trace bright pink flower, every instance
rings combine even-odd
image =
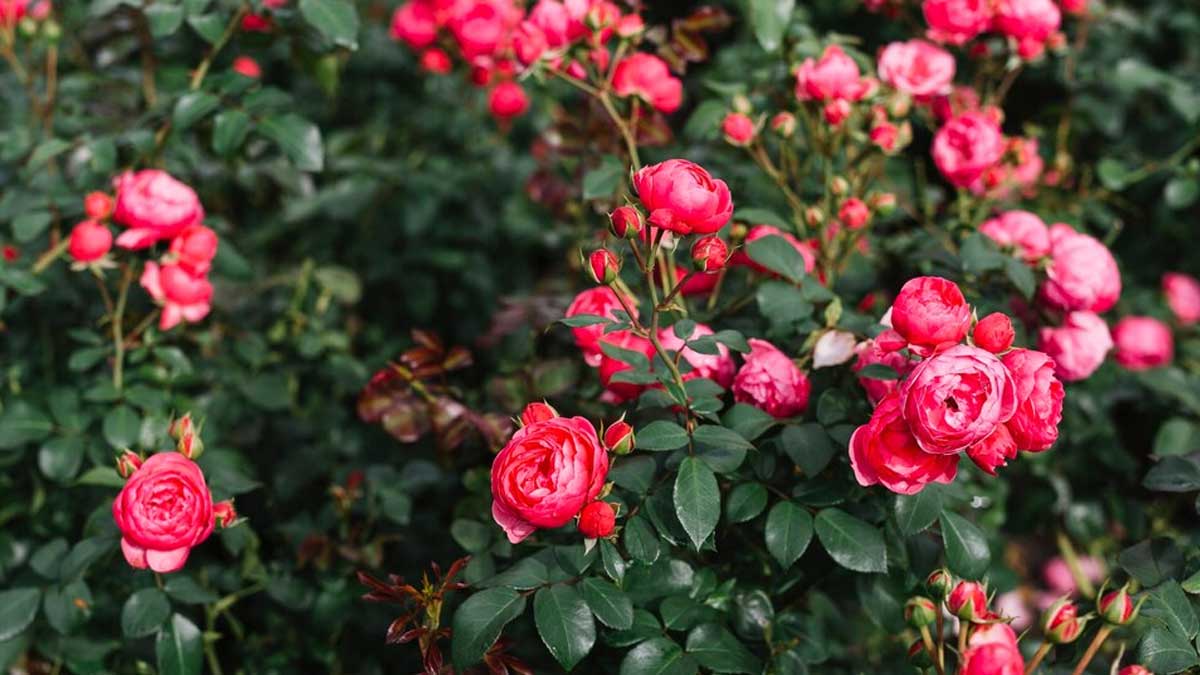
[[[160,240],[172,238],[189,226],[200,224],[204,217],[204,211],[194,190],[165,172],[153,168],[136,172],[125,172],[116,181],[116,201],[113,219],[129,228],[116,239],[117,246],[129,249],[139,249],[148,247]]]
[[[1001,248],[1013,249],[1026,261],[1032,263],[1049,254],[1051,249],[1049,231],[1042,219],[1030,212],[1021,210],[1013,210],[1004,212],[986,221],[979,226],[979,231],[991,239]]]
[[[893,124],[889,122],[881,122],[876,124],[870,129],[869,135],[870,141],[887,153],[895,150],[899,136],[899,129]]]
[[[439,75],[449,73],[452,68],[452,63],[450,57],[444,50],[435,47],[424,50],[420,57],[420,65],[424,71]]]
[[[504,81],[494,86],[489,95],[489,110],[493,116],[502,120],[508,120],[524,114],[529,109],[529,100],[525,91],[518,83],[511,81]]]
[[[559,49],[584,36],[588,32],[580,16],[574,16],[563,3],[557,0],[538,0],[527,16],[527,20],[541,30],[550,49]]]
[[[28,0],[0,0],[0,27],[13,27],[25,16],[28,8]]]
[[[929,26],[928,37],[937,42],[961,45],[972,39],[989,28],[992,20],[991,0],[924,0],[922,7],[924,17]]]
[[[1005,466],[1007,462],[1016,458],[1018,454],[1018,449],[1010,432],[1004,423],[995,426],[993,432],[984,439],[973,444],[967,448],[966,453],[977,466],[988,474],[995,476],[998,468]]]
[[[1139,664],[1132,664],[1122,668],[1117,675],[1153,675],[1152,671]]]
[[[95,220],[84,220],[76,225],[71,232],[68,247],[68,253],[79,263],[92,263],[104,257],[110,251],[113,241],[113,236],[110,230],[102,223]]]
[[[234,59],[231,68],[233,71],[245,77],[252,79],[260,79],[262,75],[262,71],[260,66],[257,61],[250,57],[244,56],[239,56]]]
[[[520,22],[522,15],[521,10],[515,7],[511,0],[462,0],[453,6],[447,25],[454,36],[464,58],[468,61],[474,61],[482,57],[493,56],[503,46],[511,31]]]
[[[1050,227],[1051,259],[1047,271],[1047,278],[1040,291],[1040,298],[1052,307],[1066,311],[1082,310],[1100,313],[1106,311],[1115,305],[1121,294],[1122,282],[1116,261],[1106,246],[1092,236],[1078,232],[1068,225],[1059,223]]]
[[[905,283],[895,300],[891,312],[891,325],[909,344],[915,346],[919,352],[926,352],[944,344],[955,344],[961,342],[969,330],[971,321],[971,309],[957,285],[948,279],[930,276],[914,278]]]
[[[733,380],[736,368],[733,358],[725,345],[717,343],[717,354],[704,354],[684,347],[684,341],[677,337],[672,328],[664,328],[659,331],[658,337],[661,345],[669,351],[679,351],[682,347],[682,357],[692,369],[682,375],[685,381],[698,378],[706,378],[712,380],[724,388],[728,388]],[[688,340],[693,340],[700,337],[711,335],[715,332],[707,325],[697,324]]]
[[[999,161],[1004,153],[1004,141],[999,125],[990,117],[980,112],[965,112],[951,119],[938,130],[933,141],[932,152],[934,162],[948,181],[958,187],[966,187],[982,175],[984,171]]]
[[[948,95],[935,96],[931,103],[931,108],[938,121],[943,123],[952,118],[963,113],[980,110],[979,94],[974,88],[964,85],[957,85],[952,87]]]
[[[888,489],[899,494],[914,494],[921,491],[929,482],[950,483],[955,479],[959,457],[955,455],[943,455],[928,453],[920,448],[901,415],[899,396],[893,393],[882,399],[867,423],[857,428],[851,437],[849,445],[851,463],[858,483],[863,486],[881,484]]]
[[[251,12],[244,15],[240,23],[240,28],[243,32],[258,33],[268,33],[274,29],[274,23],[270,16]]]
[[[146,264],[140,279],[140,284],[162,308],[159,325],[161,330],[169,330],[182,321],[193,323],[202,320],[209,312],[211,308],[212,286],[206,278],[189,273],[181,265],[174,263],[162,265],[151,261]]]
[[[1049,449],[1057,439],[1065,392],[1062,384],[1055,375],[1055,363],[1049,356],[1039,351],[1023,349],[1014,349],[1001,358],[1011,374],[1016,388],[1017,402],[1016,412],[1006,424],[1018,448],[1024,450],[1036,452]]]
[[[1075,594],[1078,590],[1074,576],[1067,562],[1061,557],[1055,557],[1046,563],[1042,569],[1043,578],[1052,594],[1059,596]],[[1089,556],[1079,558],[1079,566],[1085,577],[1094,583],[1101,581],[1104,577],[1105,571],[1100,561]]]
[[[824,51],[820,59],[806,58],[797,71],[796,95],[799,100],[829,101],[834,100],[856,101],[863,97],[869,89],[869,84],[862,79],[857,64],[838,45],[830,45]]]
[[[734,145],[743,146],[748,144],[752,141],[755,134],[755,127],[753,122],[746,114],[738,112],[731,112],[726,115],[722,123],[722,131],[727,142]]]
[[[973,629],[968,644],[968,648],[962,655],[961,675],[1024,675],[1025,663],[1017,644],[1017,639],[1013,628],[1004,623],[991,623],[977,626]]]
[[[887,45],[880,53],[878,60],[878,70],[880,79],[898,90],[922,100],[937,95],[950,93],[956,66],[954,57],[948,51],[926,41],[918,39],[913,39],[906,42],[894,42]]]
[[[1070,14],[1085,14],[1087,13],[1090,0],[1060,0],[1060,4],[1063,11]]]
[[[870,217],[870,210],[862,200],[856,197],[851,197],[842,202],[838,212],[838,216],[842,223],[852,230],[858,229],[866,225]]]
[[[1053,0],[997,0],[994,9],[993,28],[999,32],[1016,40],[1020,43],[1041,46],[1055,33],[1059,30],[1061,22],[1061,12]]]
[[[1066,381],[1077,381],[1088,378],[1101,364],[1113,344],[1109,329],[1103,319],[1093,312],[1075,311],[1066,315],[1062,327],[1042,327],[1039,332],[1039,349],[1044,352],[1054,361],[1058,377]]]
[[[218,248],[218,236],[209,228],[202,225],[195,225],[187,228],[172,240],[169,251],[183,268],[194,275],[202,276],[208,273]]]
[[[135,471],[113,503],[113,517],[122,534],[121,548],[127,563],[138,569],[150,569],[158,573],[176,572],[183,567],[192,548],[207,539],[214,527],[213,502],[199,465],[175,452],[160,452],[151,456]]]
[[[868,365],[881,364],[890,367],[902,378],[907,376],[918,363],[897,350],[888,350],[880,339],[862,342],[858,348],[858,358],[852,370],[857,373]],[[872,404],[876,405],[887,396],[898,389],[901,380],[895,379],[879,379],[866,377],[859,375],[858,379]]]
[[[495,458],[491,469],[492,513],[512,544],[519,543],[536,530],[562,527],[578,515],[586,505],[595,499],[603,487],[609,467],[608,455],[600,445],[594,425],[583,417],[560,417],[530,424],[518,430]]]
[[[525,65],[529,65],[540,59],[549,48],[547,37],[541,28],[529,21],[523,21],[513,33],[513,50],[518,60]]]
[[[1163,275],[1161,284],[1169,307],[1179,322],[1187,327],[1200,321],[1200,280],[1187,274],[1172,272],[1168,272]]]
[[[638,96],[657,110],[669,114],[678,109],[682,102],[682,82],[671,74],[667,63],[656,55],[639,52],[623,58],[615,67],[612,78],[613,89],[617,95],[623,97]]]
[[[624,314],[624,309],[617,297],[615,291],[608,287],[594,287],[579,293],[574,299],[566,311],[566,317],[589,315],[613,319],[617,319],[617,312]],[[588,366],[598,367],[601,361],[600,340],[605,337],[604,330],[607,324],[596,324],[587,326],[571,328],[577,346],[583,354],[584,359]],[[632,319],[636,319],[638,315],[636,303],[632,298],[627,298],[627,302],[633,313]]]
[[[811,386],[807,377],[794,362],[768,341],[758,339],[749,339],[751,352],[744,356],[744,364],[735,376],[732,388],[736,401],[752,404],[779,419],[802,414],[807,407]]]
[[[649,220],[651,224],[681,235],[693,234],[710,234],[717,231],[727,223],[732,215],[733,205],[728,187],[724,181],[713,178],[705,169],[690,161],[679,159],[670,160],[642,168],[633,176],[633,184],[639,198],[649,213]]]
[[[1017,394],[1014,382],[1008,370],[995,355],[972,346],[958,345],[939,352],[917,365],[901,386],[900,392],[903,414],[919,444],[925,451],[940,454],[951,454],[959,452],[989,436],[997,425],[1009,421],[1017,408]]]
[[[84,203],[84,207],[85,213],[88,219],[97,220],[105,220],[111,215],[114,207],[114,201],[110,195],[100,191],[93,191],[85,196]]]
[[[1112,331],[1112,337],[1115,344],[1115,359],[1117,363],[1128,370],[1137,371],[1150,369],[1167,365],[1172,361],[1174,352],[1173,338],[1170,328],[1160,320],[1144,316],[1128,316],[1117,322]]]
[[[1008,316],[999,312],[995,312],[978,321],[972,333],[974,344],[980,348],[995,354],[1000,354],[1011,348],[1015,335],[1011,320]]]
[[[852,111],[850,103],[844,99],[834,99],[826,103],[822,108],[822,116],[826,123],[833,127],[838,127],[847,119]]]
[[[745,245],[764,237],[773,236],[780,237],[792,245],[804,260],[805,272],[810,275],[815,268],[816,260],[813,248],[810,244],[801,241],[789,233],[785,232],[774,226],[762,224],[753,226],[744,238]],[[750,258],[745,252],[745,246],[735,252],[731,259],[732,264],[748,266],[761,273],[774,275],[774,273]]]
[[[621,372],[633,369],[632,365],[603,353],[602,354],[598,370],[600,379],[610,397],[617,403],[623,403],[637,398],[646,387],[646,385],[614,380],[614,376]],[[655,352],[653,345],[648,339],[636,335],[631,331],[620,331],[601,336],[601,341],[628,351],[638,352],[651,359]]]

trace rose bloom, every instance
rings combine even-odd
[[[92,263],[104,257],[110,251],[113,241],[113,236],[110,230],[103,224],[95,220],[84,220],[76,225],[71,232],[68,247],[69,254],[79,263]]]
[[[726,141],[734,145],[746,145],[753,139],[755,132],[754,123],[745,113],[731,112],[726,115],[722,123],[722,130]]]
[[[985,170],[998,162],[1004,153],[1004,140],[999,126],[995,120],[980,112],[965,112],[951,119],[936,132],[932,147],[932,153],[935,164],[948,181],[958,187],[966,187],[981,176]]]
[[[262,71],[260,65],[252,57],[240,56],[235,58],[232,64],[231,69],[235,72],[245,77],[253,79],[259,79],[262,75]]]
[[[541,58],[544,53],[550,48],[545,35],[539,27],[529,21],[523,21],[514,32],[512,36],[513,50],[518,60],[524,65],[529,65]]]
[[[1115,305],[1121,294],[1122,282],[1117,263],[1108,248],[1094,237],[1078,232],[1068,225],[1059,223],[1050,227],[1051,257],[1046,280],[1041,287],[1039,297],[1052,307],[1066,311],[1082,310],[1100,313],[1106,311]]]
[[[815,268],[816,260],[813,248],[810,244],[801,241],[789,233],[785,232],[774,226],[762,224],[753,226],[742,241],[746,246],[758,239],[769,236],[777,236],[788,242],[803,257],[806,274],[811,274]],[[736,251],[731,258],[731,263],[750,267],[760,273],[774,275],[775,273],[753,260],[745,252],[745,245]]]
[[[1058,426],[1062,418],[1063,399],[1065,395],[1063,385],[1055,375],[1055,362],[1046,354],[1035,350],[1015,349],[1002,356],[1002,361],[1011,374],[1016,388],[1017,402],[1016,411],[1006,424],[1018,448],[1035,452],[1049,449],[1058,438]]]
[[[1029,211],[1014,210],[1004,212],[986,221],[979,226],[979,231],[992,240],[1001,248],[1014,250],[1027,262],[1032,263],[1049,254],[1051,249],[1049,231],[1042,219]]]
[[[1046,563],[1042,569],[1042,576],[1053,596],[1074,595],[1078,590],[1075,579],[1067,562],[1061,557],[1055,557]],[[1100,582],[1105,577],[1105,570],[1103,564],[1098,559],[1088,556],[1084,556],[1079,559],[1079,566],[1085,577],[1094,583]]]
[[[571,303],[566,311],[566,318],[581,315],[591,315],[616,320],[618,311],[623,314],[625,310],[618,298],[615,291],[608,287],[594,287],[579,293]],[[601,360],[599,341],[605,336],[604,331],[608,324],[595,324],[571,329],[577,346],[583,354],[585,362],[592,367],[599,367]],[[637,319],[638,313],[635,301],[628,297],[627,302],[633,314],[632,319]]]
[[[1169,307],[1179,322],[1185,326],[1189,326],[1200,321],[1200,281],[1189,275],[1181,273],[1170,272],[1163,275],[1162,280],[1162,287]]]
[[[214,231],[204,225],[196,225],[187,228],[172,240],[169,251],[183,268],[194,275],[204,275],[208,273],[218,248],[218,238]]]
[[[972,630],[967,649],[962,656],[961,675],[1024,675],[1025,663],[1017,644],[1016,634],[1012,627],[1004,623],[991,623],[977,626]]]
[[[946,454],[956,453],[988,437],[998,424],[1008,421],[1014,414],[1017,404],[1016,388],[1010,372],[995,355],[972,346],[958,345],[939,352],[917,365],[902,385],[900,391],[903,414],[919,444],[927,452]]]
[[[437,48],[430,48],[421,53],[420,60],[420,66],[426,71],[431,73],[440,75],[449,73],[452,68],[452,63],[450,57],[444,50]]]
[[[129,249],[139,249],[148,247],[160,240],[173,237],[189,226],[200,224],[204,217],[204,211],[194,190],[165,172],[153,168],[136,172],[125,172],[116,181],[116,199],[113,219],[128,228],[116,238],[116,245]]]
[[[950,483],[955,479],[959,458],[955,455],[944,455],[925,452],[916,442],[901,414],[899,394],[892,393],[881,400],[868,422],[855,430],[849,442],[850,460],[858,483],[864,487],[879,484],[894,492],[905,495],[920,492],[929,482]]]
[[[562,527],[578,515],[585,505],[595,500],[603,487],[609,467],[608,455],[601,446],[594,425],[583,417],[559,417],[530,424],[518,430],[494,459],[491,470],[492,515],[511,543],[519,543],[536,530]]]
[[[1058,377],[1066,381],[1079,381],[1087,378],[1101,365],[1113,344],[1109,329],[1103,319],[1093,312],[1076,311],[1066,315],[1062,327],[1042,327],[1039,332],[1039,349],[1047,354],[1055,363]]]
[[[524,114],[529,109],[529,99],[523,88],[514,81],[505,81],[496,85],[489,94],[489,109],[492,115],[502,120],[508,120]]]
[[[928,37],[937,42],[961,45],[988,29],[992,21],[991,0],[924,0],[922,7],[924,17],[929,26]]]
[[[474,61],[482,57],[493,56],[503,45],[510,31],[518,25],[522,18],[522,12],[509,0],[463,0],[454,5],[447,23],[466,61]]]
[[[909,344],[915,346],[921,355],[942,344],[961,342],[969,330],[971,321],[971,308],[954,282],[941,277],[915,277],[905,283],[894,302],[890,314],[891,325]]]
[[[150,569],[160,574],[179,571],[185,564],[191,549],[208,538],[214,528],[213,501],[199,466],[177,452],[161,452],[152,455],[133,473],[114,502],[112,509],[114,519],[122,534],[121,548],[127,562],[136,569]]]
[[[735,376],[732,388],[736,401],[751,404],[778,418],[790,417],[803,413],[807,406],[811,387],[809,380],[794,362],[769,342],[759,339],[749,339],[751,352],[744,357],[744,364]]]
[[[637,398],[646,387],[645,385],[613,380],[616,374],[634,368],[630,364],[602,353],[599,368],[599,377],[606,390],[606,398],[616,403],[623,403]],[[636,335],[631,331],[618,331],[602,336],[601,341],[623,349],[643,353],[648,359],[653,357],[655,350],[652,343],[647,339]]]
[[[662,328],[658,334],[659,343],[666,349],[672,351],[682,350],[682,359],[690,365],[692,370],[683,374],[684,381],[700,378],[710,379],[724,388],[728,388],[733,381],[736,366],[728,348],[723,344],[717,343],[717,354],[702,354],[684,346],[684,341],[677,337],[672,328]],[[710,327],[698,323],[688,339],[693,340],[700,337],[711,335],[715,332]]]
[[[159,326],[161,330],[169,330],[182,321],[193,323],[202,320],[209,312],[211,308],[212,287],[208,280],[202,276],[192,274],[176,263],[160,265],[150,260],[146,264],[140,279],[140,284],[162,308]]]
[[[639,198],[649,213],[648,221],[652,224],[680,235],[695,234],[710,234],[717,231],[727,223],[732,215],[733,206],[729,189],[724,181],[713,178],[705,169],[690,161],[679,159],[670,160],[642,168],[633,176],[633,184]]]
[[[810,57],[805,59],[797,71],[796,95],[799,100],[829,101],[834,100],[857,101],[867,93],[870,87],[861,77],[857,64],[838,45],[830,45],[824,51],[818,61]]]
[[[1033,43],[1042,44],[1060,29],[1061,13],[1054,0],[997,0],[994,8],[993,29],[1022,43]]]
[[[637,96],[661,112],[669,114],[678,109],[682,102],[682,81],[671,74],[667,63],[656,55],[639,52],[623,58],[615,67],[612,77],[612,85],[616,94],[622,97]]]
[[[28,4],[28,0],[0,0],[0,27],[13,27],[25,16]]]
[[[857,373],[870,364],[881,364],[891,367],[902,378],[908,375],[918,363],[897,350],[889,351],[883,348],[877,340],[867,340],[860,344],[858,350],[858,358],[852,370]],[[888,380],[865,377],[860,375],[858,380],[872,404],[877,405],[885,397],[898,389],[901,381],[896,379]]]
[[[974,88],[964,85],[954,85],[948,95],[935,96],[930,103],[930,108],[939,122],[943,123],[954,117],[963,113],[980,110],[979,94]]]
[[[1004,424],[995,425],[993,432],[984,439],[967,447],[966,454],[980,469],[993,476],[997,474],[997,469],[1006,465],[1008,461],[1015,459],[1018,455],[1018,449],[1010,432]]]
[[[935,95],[950,93],[956,67],[955,58],[947,51],[924,40],[913,39],[906,42],[894,42],[887,45],[880,53],[878,60],[878,70],[880,78],[889,85],[920,100],[927,99]]]
[[[539,0],[528,13],[527,20],[541,30],[545,36],[549,48],[554,49],[560,48],[582,37],[587,33],[587,29],[582,20],[583,16],[578,16],[569,11],[567,6],[557,0]]]
[[[1112,337],[1115,344],[1115,361],[1127,370],[1138,371],[1169,365],[1173,358],[1173,338],[1169,327],[1159,319],[1143,316],[1129,316],[1119,320],[1112,330]]]

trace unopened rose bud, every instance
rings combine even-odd
[[[540,422],[555,418],[559,416],[558,412],[551,406],[544,402],[532,402],[527,405],[520,415],[520,420],[521,426],[526,426],[536,422]]]
[[[46,20],[42,26],[42,32],[45,39],[51,43],[56,43],[62,38],[62,30],[59,23],[51,19],[52,20]]]
[[[830,189],[833,194],[837,196],[843,196],[849,192],[850,188],[848,180],[841,176],[836,176],[831,180]]]
[[[911,109],[912,102],[910,96],[902,92],[897,92],[887,100],[887,110],[890,115],[896,118],[903,118],[907,116]]]
[[[938,606],[929,598],[921,596],[914,596],[907,601],[904,610],[905,621],[913,628],[919,629],[935,623],[938,612]]]
[[[745,238],[748,233],[748,229],[746,225],[742,223],[735,223],[730,228],[729,232],[731,241],[735,242],[739,242],[745,239]]]
[[[976,324],[973,333],[973,340],[976,346],[994,354],[999,354],[1005,352],[1012,346],[1015,336],[1014,328],[1009,317],[1003,313],[998,312],[987,315]]]
[[[745,114],[740,112],[733,112],[726,115],[722,123],[722,130],[726,141],[732,145],[742,147],[749,145],[754,138],[755,130],[753,121]]]
[[[797,122],[794,114],[787,112],[781,112],[771,117],[770,126],[775,133],[784,138],[789,138],[795,133]]]
[[[882,193],[876,193],[870,197],[870,207],[883,216],[889,215],[895,211],[897,204],[897,199],[894,193],[886,192]]]
[[[93,263],[107,255],[111,248],[113,241],[112,233],[104,224],[96,220],[86,220],[79,223],[72,229],[68,244],[68,253],[79,263]]]
[[[213,505],[213,513],[215,524],[218,528],[226,528],[232,525],[237,519],[237,514],[233,504],[232,500],[226,500]]]
[[[622,419],[614,423],[605,430],[603,439],[606,447],[615,454],[622,455],[630,453],[635,448],[635,439],[632,427]]]
[[[822,111],[823,117],[827,124],[833,127],[839,127],[851,113],[851,106],[849,102],[843,99],[836,99],[826,104]]]
[[[204,451],[204,445],[198,433],[192,433],[179,437],[176,448],[179,453],[192,460],[197,460]]]
[[[860,199],[856,197],[852,197],[843,201],[839,209],[838,216],[842,223],[852,230],[859,229],[866,225],[870,218],[870,211],[866,204]]]
[[[1128,666],[1127,666],[1119,671],[1118,675],[1153,675],[1152,671],[1139,664],[1133,664]]]
[[[1046,610],[1042,617],[1041,627],[1047,641],[1056,644],[1068,644],[1075,641],[1082,633],[1087,621],[1078,618],[1078,608],[1067,596],[1058,600]]]
[[[714,235],[697,239],[693,245],[691,252],[691,256],[694,269],[700,272],[707,273],[717,272],[725,266],[728,255],[728,247],[720,237]]]
[[[917,640],[910,645],[907,652],[907,657],[911,665],[921,669],[925,669],[933,666],[933,662],[931,657],[924,645],[922,640]]]
[[[1122,626],[1132,623],[1138,615],[1138,610],[1128,592],[1128,585],[1103,595],[1097,604],[1098,612],[1105,622],[1113,625]]]
[[[590,277],[596,284],[609,285],[616,280],[620,270],[620,259],[607,249],[601,248],[592,252],[587,258],[586,267]]]
[[[128,450],[126,450],[116,457],[116,468],[119,475],[123,478],[128,479],[135,471],[141,467],[143,460],[140,455]]]
[[[805,223],[810,227],[816,227],[820,225],[824,222],[825,217],[823,212],[820,208],[813,206],[805,209],[804,214]]]
[[[168,429],[168,433],[173,439],[178,440],[184,436],[194,434],[194,425],[190,413],[185,413],[184,415],[171,421]]]
[[[586,538],[597,539],[610,536],[615,528],[615,511],[609,503],[601,501],[596,501],[587,505],[581,512],[579,518],[579,530]]]
[[[948,610],[960,619],[974,622],[982,620],[988,615],[986,587],[977,582],[964,580],[957,583],[950,592],[946,600]]]
[[[105,220],[111,215],[114,203],[111,196],[101,191],[93,191],[85,196],[84,201],[85,213],[89,219],[98,220]]]
[[[644,222],[641,212],[634,206],[622,206],[614,210],[610,215],[610,231],[619,238],[636,239],[642,232],[644,228]]]
[[[26,16],[26,17],[21,18],[17,25],[18,30],[21,36],[28,38],[32,37],[37,33],[38,25],[36,21],[30,17]]]

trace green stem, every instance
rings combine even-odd
[[[189,89],[194,91],[199,89],[215,57],[231,39],[242,19],[249,10],[249,5],[243,4],[235,13],[218,40],[214,43],[209,52],[196,68],[190,81]]]
[[[124,312],[126,307],[129,288],[133,278],[133,267],[127,264],[123,266],[122,278],[114,312],[111,318],[112,330],[112,336],[115,350],[113,372],[113,386],[119,393],[123,387],[123,363],[125,352],[125,343],[123,333],[123,324]]]
[[[1113,629],[1111,626],[1103,625],[1100,629],[1089,646],[1081,659],[1072,672],[1072,675],[1082,675],[1088,665],[1094,657],[1103,643],[1111,633]]]
[[[1025,671],[1025,675],[1030,675],[1034,673],[1045,657],[1053,647],[1051,643],[1047,641],[1040,646],[1032,658]]]
[[[40,256],[35,262],[30,271],[35,275],[41,273],[63,254],[68,249],[70,237],[63,237],[59,242]]]
[[[1083,570],[1078,556],[1071,542],[1064,532],[1060,531],[1057,536],[1057,544],[1061,554],[1069,569],[1077,587],[1081,595],[1088,598],[1092,598],[1096,591],[1091,581]]]

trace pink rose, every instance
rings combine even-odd
[[[881,364],[891,367],[902,378],[908,375],[918,363],[896,350],[885,350],[877,340],[867,340],[859,345],[858,358],[852,369],[857,373],[870,364]],[[894,379],[888,380],[865,377],[860,375],[858,379],[872,404],[876,405],[887,396],[898,389],[901,380]]]
[[[1093,312],[1077,311],[1066,315],[1062,327],[1042,327],[1039,332],[1039,349],[1047,354],[1055,363],[1057,376],[1066,381],[1077,381],[1088,378],[1101,364],[1113,344],[1109,329],[1103,319]]]
[[[616,374],[634,368],[630,364],[602,353],[599,365],[599,377],[606,390],[607,398],[616,403],[623,403],[637,398],[647,386],[613,379]],[[651,359],[655,352],[652,342],[647,339],[636,335],[631,331],[619,331],[602,336],[601,341],[623,349],[638,352]]]
[[[1004,424],[995,425],[993,432],[982,440],[973,444],[967,448],[966,453],[979,468],[989,474],[995,476],[998,468],[1005,466],[1007,462],[1016,458],[1018,454],[1018,449],[1010,432]]]
[[[1173,358],[1173,338],[1169,327],[1160,320],[1144,316],[1129,316],[1119,320],[1112,330],[1112,337],[1115,344],[1115,359],[1119,365],[1129,370],[1138,371],[1169,365]]]
[[[838,45],[829,45],[818,61],[810,57],[805,59],[797,71],[796,96],[800,100],[828,101],[832,100],[857,101],[868,92],[870,85],[862,79],[857,64]]]
[[[214,528],[213,501],[199,466],[177,452],[159,452],[149,457],[130,477],[113,504],[113,517],[122,534],[121,548],[127,562],[136,569],[150,569],[159,573],[175,572],[183,567],[192,548],[206,540]]]
[[[731,112],[726,115],[722,123],[722,131],[727,142],[733,145],[742,146],[749,144],[755,134],[755,127],[753,122],[745,113]]]
[[[957,285],[946,278],[929,276],[913,278],[906,282],[894,301],[891,312],[891,325],[908,343],[924,354],[940,345],[960,343],[969,331],[971,322],[971,310]]]
[[[392,15],[389,32],[392,39],[405,42],[413,49],[418,50],[430,46],[436,38],[438,27],[433,7],[426,0],[410,0],[404,4],[398,7]]]
[[[776,236],[785,240],[799,253],[804,260],[805,272],[810,275],[815,268],[816,260],[813,248],[810,244],[801,241],[792,235],[774,226],[768,225],[755,225],[748,232],[743,241],[744,245],[749,245],[752,242],[763,237]],[[745,246],[736,251],[731,258],[731,262],[736,265],[748,266],[760,273],[772,275],[776,274],[752,259],[745,253]]]
[[[489,94],[489,110],[494,117],[503,120],[508,120],[522,115],[529,109],[529,99],[521,85],[512,81],[504,81],[493,87]]]
[[[28,4],[28,0],[0,0],[0,27],[14,27],[25,16]]]
[[[1004,140],[999,126],[995,120],[981,112],[964,112],[945,123],[936,133],[932,147],[932,153],[935,164],[949,182],[958,187],[967,187],[982,175],[984,171],[999,161],[1004,153]]]
[[[163,171],[150,169],[136,172],[125,172],[116,181],[116,201],[113,219],[129,228],[116,238],[116,245],[129,249],[139,249],[148,247],[160,240],[172,238],[188,226],[201,224],[204,217],[204,211],[194,190]]]
[[[172,240],[169,251],[183,268],[194,275],[201,276],[207,274],[210,268],[218,247],[218,238],[214,231],[204,225],[196,225],[187,228]]]
[[[968,647],[962,656],[961,675],[1024,675],[1025,663],[1017,644],[1016,634],[1012,627],[1005,623],[993,623],[974,626],[968,642]]]
[[[1051,593],[1056,596],[1071,595],[1077,593],[1077,585],[1069,566],[1062,557],[1056,557],[1047,562],[1042,569],[1043,578]],[[1100,561],[1089,556],[1079,558],[1079,565],[1085,577],[1095,583],[1100,581],[1104,578],[1105,572],[1104,567]]]
[[[483,57],[493,56],[502,47],[509,33],[522,20],[522,12],[514,6],[511,0],[464,0],[454,5],[447,25],[451,30],[464,58],[468,61],[475,61]]]
[[[566,317],[589,315],[616,320],[618,311],[624,313],[624,309],[614,291],[607,287],[594,287],[579,293],[574,299],[566,311]],[[571,329],[577,346],[583,354],[585,362],[592,367],[600,366],[601,356],[599,344],[607,324],[595,324]],[[637,307],[632,299],[626,299],[633,314],[632,319],[638,319]]]
[[[940,454],[952,454],[963,450],[991,435],[996,426],[1009,420],[1014,414],[1017,404],[1016,388],[1009,371],[995,355],[971,346],[957,345],[937,353],[919,364],[901,386],[900,392],[903,414],[919,444],[925,451]]]
[[[140,284],[162,308],[159,325],[161,330],[169,330],[182,321],[193,323],[202,320],[209,312],[211,308],[212,286],[206,278],[190,273],[177,263],[160,265],[150,260],[146,264],[140,279]]]
[[[986,316],[978,321],[972,333],[974,344],[978,347],[994,354],[1004,353],[1012,347],[1015,335],[1011,320],[1008,316],[1000,312],[996,312]]]
[[[671,159],[664,162],[644,167],[633,176],[633,184],[639,198],[649,213],[649,223],[680,235],[713,233],[725,225],[732,216],[733,205],[728,187],[724,181],[714,178],[699,165],[683,159]]]
[[[1009,369],[1015,384],[1018,404],[1016,412],[1006,424],[1019,449],[1036,452],[1049,449],[1058,438],[1058,426],[1062,417],[1064,387],[1055,375],[1055,362],[1047,355],[1038,351],[1023,349],[1014,349],[1002,357],[1003,364]]]
[[[887,489],[900,494],[914,494],[921,491],[929,482],[950,483],[955,479],[959,458],[955,455],[944,455],[925,452],[917,443],[901,415],[899,395],[893,393],[882,399],[867,423],[857,428],[851,437],[849,445],[851,463],[858,483],[863,487],[882,483]]]
[[[955,75],[956,63],[954,57],[947,51],[924,40],[914,39],[906,42],[894,42],[887,45],[881,52],[878,59],[878,70],[880,78],[889,85],[918,99],[926,99],[936,95],[949,93]]]
[[[68,249],[69,254],[79,263],[92,263],[104,257],[110,251],[113,241],[113,235],[107,226],[95,220],[84,220],[76,225],[72,230],[69,240]]]
[[[684,341],[677,337],[672,328],[662,328],[658,335],[660,344],[666,349],[672,351],[682,350],[682,359],[693,368],[682,376],[685,381],[698,378],[707,378],[727,389],[732,383],[736,368],[728,347],[720,343],[716,344],[717,354],[704,354],[684,347]],[[697,324],[688,340],[693,340],[704,336],[713,335],[714,331],[706,325]]]
[[[563,3],[556,0],[539,0],[528,13],[527,20],[541,30],[545,37],[549,48],[558,49],[582,37],[588,32],[580,16],[574,16]]]
[[[1048,39],[1060,29],[1061,13],[1054,0],[997,0],[995,7],[995,15],[993,19],[993,26],[995,30],[1018,41],[1024,51],[1040,53],[1041,48]]]
[[[992,20],[991,0],[924,0],[922,7],[924,17],[929,26],[928,37],[937,42],[961,45],[988,29]]]
[[[617,95],[623,97],[637,96],[661,112],[669,114],[678,109],[682,102],[682,81],[671,74],[667,63],[659,57],[648,53],[638,52],[624,58],[615,66],[612,77],[612,86]]]
[[[991,239],[1001,248],[1012,249],[1026,261],[1032,263],[1049,254],[1051,248],[1049,231],[1042,219],[1030,212],[1021,210],[1013,210],[1004,212],[982,223],[979,228],[980,232]]]
[[[1047,271],[1047,278],[1040,290],[1040,298],[1053,307],[1066,311],[1082,310],[1100,313],[1106,311],[1115,305],[1121,294],[1122,282],[1117,263],[1108,248],[1094,237],[1078,232],[1068,225],[1059,223],[1050,227],[1051,259]]]
[[[807,406],[811,387],[809,380],[794,362],[769,342],[759,339],[749,339],[751,352],[744,357],[744,363],[735,376],[732,388],[736,401],[751,404],[778,418],[790,417],[803,413]]]
[[[496,456],[491,469],[492,515],[512,543],[519,543],[536,530],[562,527],[576,517],[588,503],[594,501],[603,487],[609,468],[608,456],[601,446],[594,426],[583,417],[559,417],[529,424],[515,432],[510,441]]]
[[[1189,275],[1181,273],[1170,272],[1163,275],[1162,280],[1162,287],[1169,307],[1181,324],[1189,326],[1200,321],[1200,281]]]

